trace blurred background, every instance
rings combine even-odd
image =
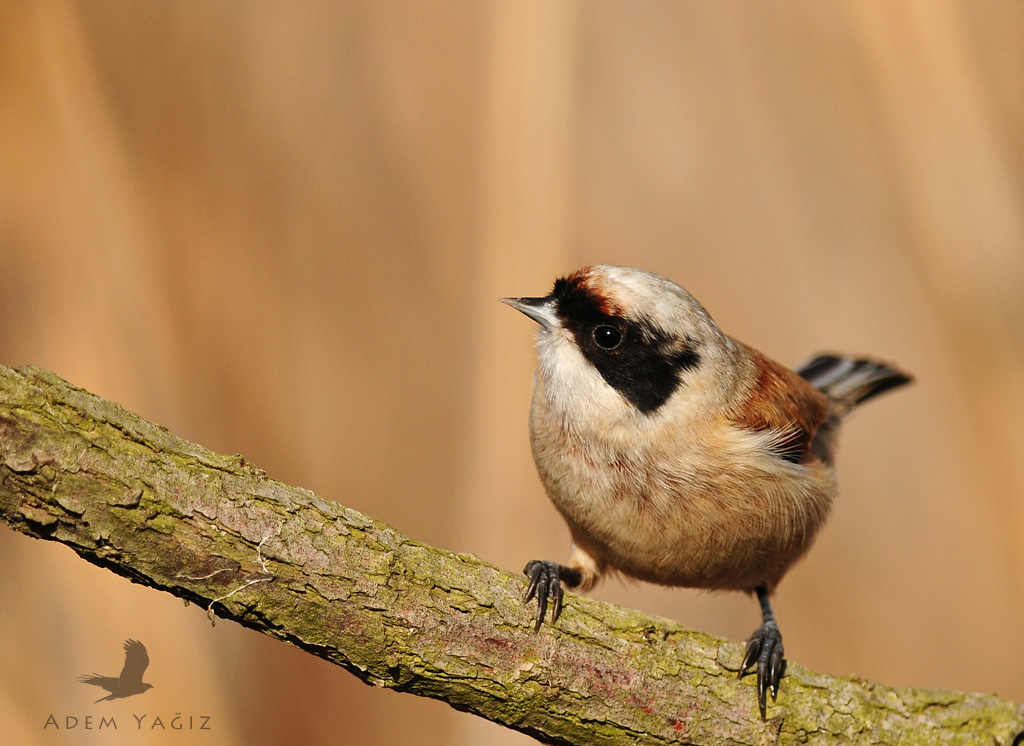
[[[546,293],[555,277],[597,261],[637,266],[667,275],[695,293],[726,331],[792,366],[822,348],[891,358],[918,376],[917,385],[869,405],[848,424],[840,453],[841,497],[816,547],[781,586],[776,604],[789,658],[813,669],[899,685],[976,690],[1024,700],[1024,60],[1024,5],[1018,2],[795,2],[773,7],[749,3],[607,2],[295,3],[13,0],[0,7],[0,364],[44,367],[218,452],[243,454],[273,476],[382,519],[417,539],[517,570],[531,557],[565,558],[568,535],[534,475],[526,429],[535,326],[496,298]],[[203,611],[90,566],[65,548],[0,529],[0,721],[10,744],[179,742],[201,736],[207,744],[523,744],[530,740],[433,701],[366,687],[342,669],[225,621],[212,629]],[[740,641],[759,623],[756,603],[743,597],[611,582],[593,594]],[[99,691],[76,683],[80,673],[119,671],[129,636],[148,645],[152,692],[93,707]],[[157,715],[167,727],[175,714],[212,716],[209,733],[147,729]],[[84,730],[88,714],[118,716],[119,732]],[[130,714],[150,717],[138,732]],[[43,728],[52,713],[63,729]]]

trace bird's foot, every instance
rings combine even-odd
[[[535,630],[539,631],[546,616],[549,600],[552,604],[551,623],[556,623],[562,610],[563,594],[562,581],[573,588],[582,581],[582,575],[579,570],[563,566],[551,561],[531,560],[523,570],[529,581],[525,595],[524,604],[536,597],[538,602]]]
[[[771,689],[772,701],[776,701],[780,681],[784,673],[785,666],[782,636],[775,621],[766,621],[756,630],[748,641],[744,658],[739,670],[740,679],[756,662],[758,702],[762,719],[766,720],[766,692]]]

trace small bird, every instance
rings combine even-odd
[[[550,296],[500,299],[539,323],[538,359],[529,417],[532,454],[546,492],[568,525],[573,541],[567,565],[537,559],[526,564],[526,602],[537,597],[536,630],[540,629],[551,601],[551,622],[557,621],[563,604],[562,584],[586,592],[608,571],[668,586],[741,591],[757,595],[763,622],[748,641],[739,676],[756,664],[758,704],[764,720],[768,689],[775,702],[784,669],[784,646],[769,598],[787,571],[807,552],[826,519],[837,492],[834,457],[839,424],[851,410],[868,399],[912,381],[911,376],[883,362],[831,354],[817,355],[795,372],[723,333],[700,303],[682,287],[658,275],[632,268],[602,265],[585,267],[555,282]]]
[[[95,702],[123,698],[142,693],[152,688],[151,684],[141,681],[144,673],[149,664],[149,658],[146,648],[141,642],[129,639],[124,644],[125,662],[119,677],[107,677],[96,674],[80,676],[80,682],[96,686],[106,690],[110,694]]]

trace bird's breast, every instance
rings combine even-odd
[[[575,542],[600,561],[628,575],[657,583],[695,587],[749,590],[760,584],[775,585],[792,563],[808,549],[827,514],[835,492],[834,473],[821,463],[793,464],[773,455],[760,443],[767,436],[738,428],[723,420],[639,421],[637,426],[576,418],[553,410],[542,389],[535,389],[531,415],[531,444],[537,468],[548,495],[568,523]]]

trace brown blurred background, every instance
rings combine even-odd
[[[535,477],[525,432],[535,329],[496,298],[546,292],[555,276],[596,261],[639,266],[673,277],[702,300],[726,331],[793,365],[820,348],[870,353],[897,361],[917,375],[918,385],[867,407],[847,428],[840,463],[843,496],[815,549],[782,585],[776,605],[790,658],[815,669],[901,685],[980,690],[1024,700],[1024,5],[1019,2],[797,2],[784,4],[501,1],[443,3],[82,2],[13,0],[0,10],[0,363],[43,366],[219,452],[241,453],[273,475],[380,518],[418,539],[518,570],[530,557],[564,558],[569,540]],[[0,719],[7,744],[180,742],[201,736],[207,744],[460,744],[529,742],[443,704],[367,687],[341,669],[226,622],[212,629],[202,611],[88,565],[64,547],[29,539],[0,529]],[[757,625],[751,599],[612,583],[594,593],[740,641]],[[97,692],[74,681],[78,674],[117,672],[128,636],[149,646],[152,692],[93,707]],[[129,714],[213,716],[211,733],[135,730]],[[119,732],[42,730],[47,717],[117,714]]]

